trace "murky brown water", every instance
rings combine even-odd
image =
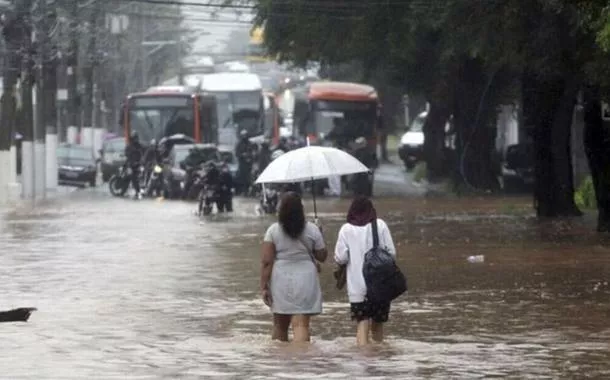
[[[134,201],[110,198],[103,193],[82,193],[35,212],[24,211],[0,221],[0,309],[32,305],[39,308],[28,324],[0,324],[3,339],[0,348],[1,377],[13,379],[100,379],[214,378],[283,379],[512,378],[610,378],[610,247],[594,233],[589,221],[538,223],[527,212],[529,200],[492,200],[411,199],[379,201],[378,214],[390,223],[399,252],[400,263],[409,276],[410,294],[393,305],[388,343],[366,350],[356,349],[345,294],[334,289],[330,264],[323,269],[322,278],[325,291],[324,314],[313,320],[314,343],[307,349],[269,342],[270,314],[258,297],[260,239],[272,219],[254,216],[254,203],[237,203],[238,212],[233,217],[212,218],[201,223],[192,213],[193,205],[174,202]],[[348,204],[344,201],[325,200],[319,204],[327,238],[331,246]],[[485,254],[485,263],[469,264],[466,256]]]

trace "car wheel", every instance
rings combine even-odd
[[[412,161],[405,161],[405,166],[408,171],[413,170],[415,167],[416,166],[416,162]]]

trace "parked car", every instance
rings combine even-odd
[[[413,120],[408,130],[402,135],[398,148],[398,153],[400,158],[404,163],[407,170],[413,169],[419,161],[423,160],[424,135],[423,128],[425,122],[428,114],[427,112],[422,112]],[[445,149],[454,149],[454,143],[455,137],[453,133],[451,120],[449,120],[445,127]]]
[[[413,121],[409,129],[401,138],[398,149],[399,158],[404,162],[406,168],[410,170],[414,168],[418,161],[422,160],[423,156],[423,151],[424,137],[423,128],[427,115],[427,111],[417,116]]]
[[[124,137],[114,137],[104,141],[100,152],[102,179],[105,183],[109,180],[125,162],[126,159],[124,155],[126,144]]]
[[[533,161],[534,157],[533,144],[529,143],[521,143],[508,146],[505,153],[503,161],[501,165],[501,174],[500,181],[502,188],[505,192],[516,192],[529,190],[532,186],[534,182],[534,166]]]
[[[94,187],[96,185],[97,171],[97,164],[95,155],[92,148],[73,144],[61,144],[57,149],[58,177],[58,183],[62,185],[69,185],[83,187],[87,185]]]

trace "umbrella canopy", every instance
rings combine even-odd
[[[256,180],[256,183],[290,183],[299,182],[358,173],[368,172],[370,170],[353,156],[336,148],[316,146],[309,146],[297,149],[284,154],[272,161]]]

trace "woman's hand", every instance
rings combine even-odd
[[[269,289],[263,289],[261,292],[261,297],[264,303],[269,307],[273,306],[272,305],[272,300],[271,293]]]

